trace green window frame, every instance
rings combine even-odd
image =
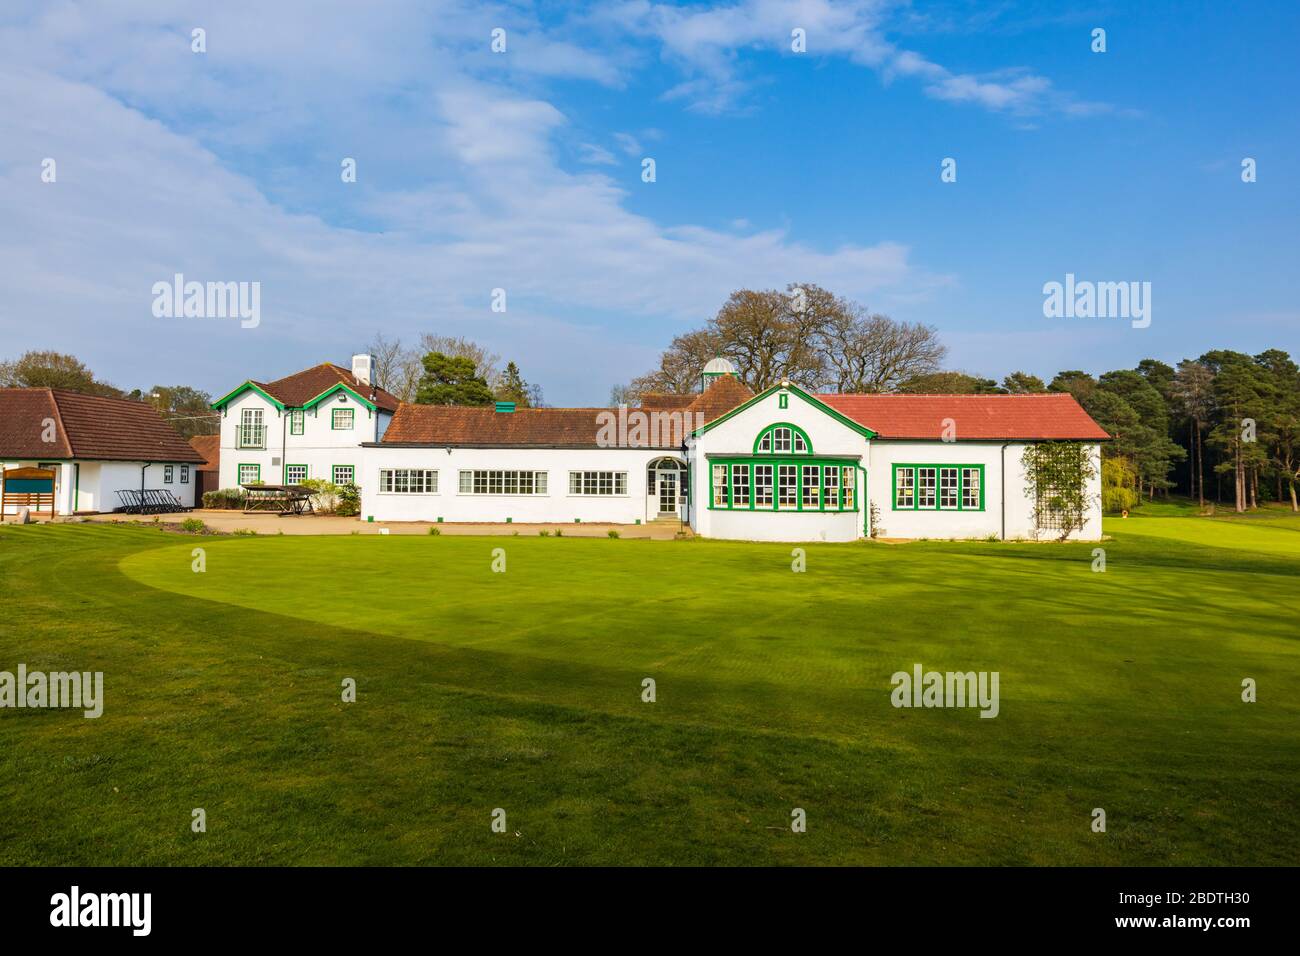
[[[792,455],[813,455],[813,446],[805,431],[792,423],[784,422],[777,422],[767,426],[759,432],[754,443],[753,454]]]
[[[860,466],[856,460],[834,459],[809,459],[805,457],[769,458],[759,457],[709,459],[709,509],[714,510],[803,512],[853,512],[858,510],[857,477]]]
[[[789,404],[789,397],[788,393],[783,392],[778,395],[778,402],[779,408],[783,410],[788,408]]]
[[[892,511],[985,511],[985,465],[966,463],[895,463],[892,467]]]
[[[237,465],[237,477],[239,485],[261,482],[260,472],[261,468],[260,464],[254,463],[241,463]],[[246,469],[252,469],[253,478],[245,478]]]
[[[333,408],[331,411],[331,430],[352,430],[355,425],[355,409],[351,408]],[[347,424],[340,424],[340,421],[345,421]]]
[[[284,467],[284,484],[289,485],[298,484],[308,479],[309,471],[307,464],[290,464],[286,463]],[[301,475],[295,478],[290,475],[291,470],[296,471],[301,468]]]
[[[355,482],[355,466],[350,464],[342,465],[336,464],[331,466],[331,482],[337,485]],[[346,469],[346,478],[341,474]]]
[[[305,411],[302,409],[292,409],[289,414],[290,418],[289,424],[290,428],[290,434],[294,436],[303,436],[305,429]]]

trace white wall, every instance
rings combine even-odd
[[[867,438],[792,392],[788,395],[788,407],[781,409],[779,390],[693,440],[691,448],[695,506],[692,511],[692,527],[702,536],[746,540],[795,541],[851,541],[863,536],[866,522],[861,499],[856,511],[834,512],[713,509],[708,499],[710,455],[762,456],[753,454],[755,439],[767,426],[780,422],[796,425],[806,433],[815,457],[826,456],[845,456],[865,463],[870,448]],[[858,491],[861,498],[862,474],[858,472]],[[804,456],[791,455],[782,457],[799,458]]]
[[[122,489],[140,490],[142,462],[63,461],[56,464],[55,495],[57,515],[94,512],[111,512],[121,504],[115,492]],[[145,474],[145,488],[150,489],[166,489],[179,498],[185,507],[192,507],[194,503],[197,464],[191,463],[171,463],[172,482],[165,481],[166,463],[151,463]],[[4,468],[37,467],[40,461],[4,461]],[[17,514],[18,508],[10,504],[5,510],[7,514]],[[182,468],[188,468],[188,481],[181,482]]]
[[[307,477],[333,480],[333,465],[353,465],[359,477],[362,464],[361,443],[379,441],[393,416],[385,412],[368,410],[353,397],[337,393],[315,407],[304,412],[303,435],[291,435],[289,409],[282,412],[259,394],[250,389],[227,404],[221,423],[219,482],[221,488],[233,488],[238,486],[238,467],[241,463],[260,465],[261,481],[270,484],[284,484],[285,465],[307,465]],[[236,446],[239,426],[244,408],[261,408],[266,431],[266,449],[241,449]],[[352,430],[341,430],[331,428],[333,408],[351,408],[354,412]]]
[[[969,539],[1003,536],[1003,509],[1005,501],[1005,537],[1010,538],[1053,540],[1056,532],[1035,530],[1032,500],[1025,494],[1024,443],[1007,444],[1004,476],[1002,442],[944,442],[869,440],[825,412],[791,393],[786,409],[779,408],[779,390],[695,439],[691,446],[694,504],[691,515],[693,528],[701,535],[720,538],[784,541],[846,541],[862,537],[869,522],[864,512],[733,511],[708,507],[710,455],[754,456],[754,440],[764,428],[778,422],[789,422],[806,431],[815,455],[861,456],[866,478],[859,472],[859,497],[865,480],[866,502],[878,508],[877,531],[881,536],[903,538]],[[894,464],[984,465],[983,510],[895,510],[893,487]],[[1071,534],[1073,540],[1099,540],[1101,536],[1100,476],[1100,445],[1089,445],[1096,472],[1088,492],[1095,502],[1082,529]]]
[[[576,517],[584,521],[633,524],[658,518],[657,502],[647,494],[647,469],[650,462],[673,454],[662,450],[617,448],[603,449],[501,449],[424,447],[377,446],[362,449],[364,466],[359,480],[362,490],[362,520],[395,521],[504,522],[508,518],[515,522],[572,523]],[[548,472],[546,495],[481,495],[459,493],[460,470],[528,470]],[[628,492],[621,496],[586,496],[569,494],[569,471],[626,471]],[[379,472],[383,469],[430,469],[438,472],[438,490],[434,494],[380,493]]]
[[[1025,470],[1022,461],[1025,443],[1007,443],[1004,454],[1002,442],[885,441],[879,439],[872,441],[868,467],[870,500],[878,510],[878,534],[893,538],[982,538],[1003,536],[1003,507],[1005,502],[1005,538],[1033,539],[1036,535],[1032,499],[1026,495]],[[894,464],[984,465],[984,510],[930,510],[894,509],[893,468]],[[1096,501],[1083,528],[1070,536],[1075,540],[1099,540],[1101,535],[1100,477],[1100,445],[1089,445],[1097,473],[1087,493]],[[1044,530],[1036,536],[1049,541],[1056,533]]]

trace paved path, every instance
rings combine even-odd
[[[319,515],[286,516],[264,513],[247,514],[237,511],[197,509],[191,512],[172,513],[153,516],[110,514],[88,516],[89,520],[99,522],[131,522],[152,523],[155,518],[165,523],[178,523],[188,518],[198,518],[214,531],[229,533],[238,530],[253,530],[259,534],[314,535],[377,534],[385,529],[391,534],[412,534],[427,535],[429,527],[436,527],[444,535],[463,535],[536,536],[542,530],[561,530],[565,536],[586,537],[606,537],[610,530],[616,530],[621,538],[673,539],[680,527],[677,522],[655,522],[647,525],[595,523],[449,523],[415,522],[367,522],[354,518]]]

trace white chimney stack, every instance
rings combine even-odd
[[[368,385],[374,384],[372,380],[374,361],[374,356],[367,354],[352,355],[351,370],[353,375],[361,384]]]

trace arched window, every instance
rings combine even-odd
[[[754,453],[759,454],[787,455],[794,454],[798,455],[813,454],[812,445],[805,432],[797,426],[787,423],[777,423],[769,426],[759,433],[754,446]]]

